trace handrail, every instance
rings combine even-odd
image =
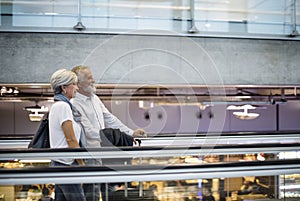
[[[207,145],[196,146],[164,147],[113,147],[91,148],[87,149],[83,148],[71,149],[6,149],[0,149],[0,160],[8,160],[31,159],[47,159],[70,158],[103,158],[101,159],[110,158],[116,158],[157,157],[190,156],[202,156],[214,154],[215,155],[235,154],[258,153],[275,153],[292,151],[296,151],[300,150],[300,143],[280,144],[282,143],[275,143],[271,144],[252,144],[230,145],[217,145],[213,146]]]
[[[187,179],[212,178],[236,177],[249,176],[268,176],[275,175],[300,173],[300,165],[299,160],[278,160],[276,161],[258,161],[236,162],[212,164],[190,165],[175,165],[171,166],[151,165],[135,165],[102,167],[94,167],[90,166],[86,167],[59,167],[31,168],[9,169],[0,169],[0,185],[24,184],[41,183],[87,183],[120,182],[143,181],[178,180]]]
[[[162,134],[155,136],[147,138],[142,139],[142,146],[158,147],[169,146],[190,146],[209,145],[211,146],[219,144],[242,144],[281,143],[300,143],[300,131],[296,132],[279,132],[281,133],[268,132],[256,133],[252,132],[230,133],[218,133],[196,134]],[[31,138],[27,136],[23,138],[4,137],[0,137],[0,149],[21,148],[27,148],[28,145]]]

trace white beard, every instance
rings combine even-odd
[[[87,87],[83,90],[86,92],[90,94],[91,95],[96,93],[96,87],[93,85]]]

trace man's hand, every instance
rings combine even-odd
[[[133,137],[136,138],[146,138],[147,136],[146,132],[142,129],[136,129],[135,131],[134,129]]]

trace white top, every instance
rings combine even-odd
[[[53,104],[49,113],[49,125],[50,147],[53,148],[67,148],[69,147],[62,129],[62,125],[65,121],[70,120],[72,121],[74,130],[75,136],[78,142],[80,141],[81,128],[80,124],[74,121],[72,111],[68,103],[67,103],[63,101],[58,101]],[[57,161],[66,164],[72,164],[74,161],[74,159],[58,159],[54,161]]]
[[[100,147],[101,138],[100,138],[99,131],[107,126],[107,127],[112,128],[119,129],[127,134],[132,136],[134,131],[126,126],[106,108],[102,101],[94,94],[90,98],[77,92],[76,97],[71,100],[72,103],[81,114],[81,122],[84,128],[86,136],[87,148],[96,148]]]

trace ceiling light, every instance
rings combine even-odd
[[[83,22],[78,21],[80,22],[77,22],[77,23],[73,28],[80,31],[83,30],[87,29],[86,28],[82,23]]]
[[[245,95],[243,96],[236,96],[233,98],[240,99],[251,99],[251,96],[247,96]]]
[[[139,108],[145,109],[149,109],[154,107],[154,103],[151,101],[145,101],[142,100],[138,101],[138,104]]]
[[[256,118],[260,115],[257,113],[249,113],[246,111],[242,112],[233,112],[233,115],[237,118],[243,120],[251,120]]]
[[[251,109],[256,109],[256,107],[246,104],[248,105],[237,106],[231,105],[227,107],[227,110],[239,110],[243,109],[245,111],[241,112],[233,112],[233,115],[237,118],[243,120],[251,120],[256,118],[260,115],[257,113],[249,113],[248,110]]]
[[[36,106],[33,106],[25,107],[25,109],[31,112],[33,112],[29,114],[29,117],[30,121],[41,121],[43,118],[44,116],[45,115],[38,112],[47,112],[49,111],[48,107],[35,105]]]
[[[13,92],[13,89],[12,88],[8,88],[7,92],[5,93],[9,93],[9,94]]]
[[[41,121],[43,119],[44,115],[45,114],[41,114],[37,112],[36,112],[29,114],[29,117],[30,121]]]
[[[1,89],[1,96],[5,93],[7,93],[7,90],[5,86],[2,86]]]
[[[31,106],[25,107],[25,109],[32,112],[37,112],[35,111],[40,112],[48,112],[48,110],[49,112],[48,107],[36,105],[35,106]]]
[[[1,87],[1,93],[0,91],[1,95],[2,96],[7,95],[11,96],[9,95],[15,95],[19,94],[19,92],[18,88],[12,88],[10,87],[8,88],[4,86]]]
[[[227,110],[237,110],[241,109],[241,106],[229,105],[227,108]]]
[[[227,108],[227,110],[235,110],[248,109],[246,110],[251,109],[256,109],[256,107],[248,104],[244,105],[229,105]]]
[[[19,92],[18,88],[15,88],[13,92],[14,94],[18,94]]]

